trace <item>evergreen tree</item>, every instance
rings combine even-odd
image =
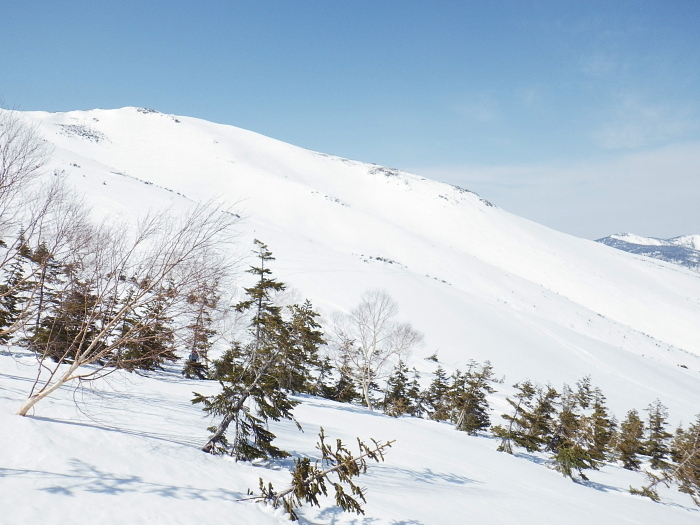
[[[182,374],[189,377],[193,374],[200,377],[206,374],[206,370],[209,364],[209,350],[212,345],[212,339],[216,334],[213,325],[212,312],[216,309],[219,299],[217,292],[218,282],[213,282],[203,286],[187,297],[187,303],[191,306],[192,310],[189,314],[193,317],[187,327],[186,341],[189,352],[189,356]]]
[[[332,396],[333,387],[331,383],[335,369],[330,357],[327,355],[319,359],[318,372],[309,393],[312,395],[328,398]]]
[[[27,319],[26,337],[20,342],[41,355],[51,355],[45,351],[49,343],[49,334],[51,330],[52,322],[44,320],[45,315],[51,316],[55,321],[62,304],[69,292],[66,275],[70,272],[54,256],[43,242],[35,250],[31,250],[28,245],[23,242],[21,246],[21,259],[30,267],[28,272],[31,277],[25,283],[27,289],[31,289],[25,311],[32,314],[32,319]]]
[[[407,388],[406,394],[409,404],[407,413],[412,416],[417,417],[423,417],[425,410],[422,402],[423,400],[420,382],[421,377],[419,371],[414,367],[412,371],[412,376]]]
[[[206,397],[196,393],[192,403],[202,403],[204,411],[209,415],[223,417],[219,425],[208,429],[212,435],[202,450],[212,454],[230,454],[237,460],[249,461],[255,459],[278,458],[289,457],[288,453],[275,446],[272,442],[276,436],[269,430],[267,424],[268,420],[278,421],[282,419],[294,420],[293,409],[299,402],[290,399],[286,393],[278,387],[276,379],[268,372],[274,360],[260,360],[257,367],[251,366],[248,360],[251,349],[237,345],[225,352],[221,359],[213,361],[214,375],[221,383],[221,392],[214,396]],[[233,441],[228,441],[227,432],[233,423]]]
[[[655,469],[666,468],[666,460],[670,454],[669,441],[672,436],[666,429],[668,425],[668,412],[666,407],[658,399],[649,405],[646,411],[648,412],[647,429],[647,438],[644,443],[645,453],[650,459],[650,466]]]
[[[523,413],[525,421],[525,430],[521,442],[525,449],[529,452],[540,451],[546,448],[549,448],[554,439],[554,431],[556,424],[555,418],[560,398],[560,394],[553,388],[549,384],[544,388],[538,388],[535,403],[532,411]]]
[[[660,473],[646,472],[650,483],[640,489],[636,488],[630,488],[631,493],[647,497],[658,502],[660,498],[656,487],[660,484],[670,487],[672,483],[676,483],[679,491],[688,494],[696,505],[700,506],[700,415],[698,415],[695,422],[686,430],[678,429],[671,445],[671,457],[672,463],[663,462],[664,469]]]
[[[512,415],[504,414],[500,416],[508,422],[508,427],[497,425],[492,430],[494,435],[501,438],[499,445],[497,450],[513,454],[513,444],[526,448],[532,448],[533,444],[527,433],[530,427],[530,422],[528,417],[533,411],[533,403],[538,391],[536,387],[529,380],[513,385],[518,391],[514,396],[515,400],[508,398],[506,400],[513,409]]]
[[[678,429],[671,446],[671,457],[674,463],[672,475],[679,487],[679,491],[690,495],[696,505],[700,506],[700,415],[697,415],[694,423],[690,425],[688,430]]]
[[[208,429],[213,433],[203,450],[210,453],[229,453],[239,460],[251,460],[257,458],[277,458],[289,456],[286,452],[273,445],[274,435],[267,427],[268,420],[294,419],[292,411],[298,402],[290,399],[281,382],[283,372],[290,372],[289,367],[309,365],[304,361],[290,361],[290,352],[300,352],[302,357],[316,352],[311,349],[321,341],[315,314],[309,304],[293,309],[292,320],[283,320],[281,308],[273,303],[272,294],[284,289],[285,285],[272,278],[268,263],[274,259],[266,245],[256,240],[256,254],[260,264],[247,270],[258,278],[256,285],[245,289],[247,298],[236,305],[236,311],[250,314],[249,339],[245,344],[237,343],[218,360],[214,362],[214,377],[219,380],[222,390],[218,395],[207,397],[196,393],[192,403],[202,403],[205,413],[223,417],[218,426]],[[227,440],[226,433],[232,423],[235,427],[232,443]]]
[[[44,312],[50,309],[45,307],[46,302],[57,304],[56,296],[59,285],[64,281],[61,275],[67,270],[55,257],[48,248],[45,243],[41,243],[29,256],[29,259],[37,269],[33,272],[37,277],[37,281],[34,285],[36,289],[36,320],[34,324],[34,331],[38,330],[41,324],[41,319]]]
[[[412,378],[409,378],[409,370],[403,361],[400,360],[387,382],[387,386],[383,405],[384,413],[396,417],[406,414],[415,415],[420,412],[420,397],[419,376],[418,371],[414,369]]]
[[[577,390],[573,390],[565,384],[561,400],[561,408],[558,415],[558,419],[549,448],[553,453],[550,459],[553,463],[555,470],[574,480],[577,472],[582,480],[588,480],[583,471],[587,469],[599,469],[599,464],[594,458],[592,433],[586,431],[587,423],[583,411],[592,404],[593,392],[587,377],[577,383]]]
[[[627,412],[625,420],[621,423],[618,437],[615,448],[618,455],[618,459],[622,462],[623,468],[630,470],[639,470],[641,463],[639,456],[644,453],[644,448],[642,440],[644,436],[644,424],[635,408]]]
[[[383,409],[384,413],[393,417],[397,417],[406,413],[408,406],[408,401],[406,397],[406,392],[409,379],[407,373],[409,368],[400,360],[387,380],[387,384],[383,404]]]
[[[471,361],[466,372],[463,374],[458,371],[453,375],[453,381],[448,395],[452,409],[452,419],[455,424],[456,429],[474,435],[481,430],[487,429],[490,425],[490,408],[486,395],[496,392],[492,384],[500,382],[494,375],[490,362],[486,361],[483,365],[479,365],[475,362]]]
[[[597,461],[606,461],[610,459],[611,451],[611,443],[615,435],[617,424],[614,417],[610,415],[605,404],[605,397],[599,388],[594,388],[593,393],[592,412],[586,419],[586,426],[589,433],[590,449],[591,457]]]
[[[95,315],[96,305],[98,300],[89,283],[76,280],[69,274],[69,287],[56,294],[51,296],[50,301],[43,299],[43,306],[38,315],[39,323],[34,329],[28,340],[29,348],[41,355],[50,358],[56,362],[71,362],[84,353],[85,349],[89,348],[98,332],[98,320]],[[93,346],[92,353],[98,354],[103,349],[103,343],[99,343]],[[44,315],[40,317],[42,311]]]
[[[311,393],[314,384],[312,380],[313,369],[319,370],[321,365],[319,353],[319,347],[325,344],[321,327],[318,321],[319,314],[315,312],[310,301],[306,300],[302,305],[289,305],[288,310],[291,317],[288,322],[282,324],[284,334],[280,341],[282,350],[274,372],[277,377],[280,387],[290,392]]]
[[[172,325],[173,321],[167,314],[161,291],[155,295],[153,300],[148,302],[142,312],[131,310],[130,314],[123,317],[118,338],[123,342],[116,347],[112,359],[112,365],[118,368],[123,368],[130,371],[139,370],[152,370],[161,369],[166,362],[172,362],[177,360],[174,350],[174,329]],[[132,301],[127,296],[127,305]]]
[[[423,405],[427,412],[429,418],[436,421],[442,421],[450,419],[450,406],[448,398],[448,393],[450,390],[447,373],[440,364],[434,373],[434,377],[429,387],[422,395],[423,401]]]
[[[21,311],[20,305],[24,300],[22,293],[28,288],[25,282],[22,257],[17,256],[6,268],[3,268],[4,278],[2,284],[0,284],[0,343],[5,344],[9,342],[13,334],[16,330],[16,325],[20,319]]]
[[[346,353],[340,356],[340,362],[338,368],[338,377],[335,383],[325,389],[324,397],[336,401],[343,403],[351,403],[360,400],[362,397],[356,388],[350,361]]]

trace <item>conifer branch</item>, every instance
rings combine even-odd
[[[316,445],[322,454],[322,459],[311,466],[310,458],[302,458],[295,460],[295,467],[292,473],[292,485],[280,492],[276,492],[271,483],[265,484],[261,477],[259,487],[260,495],[252,496],[252,491],[248,491],[252,497],[241,500],[263,502],[269,504],[274,508],[283,507],[291,521],[299,520],[295,510],[305,502],[320,507],[318,496],[328,496],[328,484],[333,486],[336,504],[345,511],[365,514],[361,503],[366,503],[365,490],[355,484],[352,478],[366,472],[368,459],[378,462],[384,461],[385,450],[393,444],[394,440],[382,443],[372,439],[373,445],[369,446],[358,438],[359,455],[354,455],[345,446],[340,439],[336,440],[335,449],[325,443],[325,434],[322,427],[319,434],[320,442]],[[337,482],[331,481],[328,476],[335,473],[337,477]],[[346,492],[343,483],[350,489],[350,493]]]

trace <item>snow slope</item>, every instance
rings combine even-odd
[[[277,275],[326,312],[354,307],[364,289],[385,287],[401,306],[401,317],[426,334],[426,346],[415,353],[413,364],[427,374],[436,366],[422,358],[435,352],[448,370],[488,359],[505,381],[494,398],[495,423],[513,383],[527,378],[557,387],[588,375],[601,387],[618,419],[630,408],[642,409],[657,397],[670,408],[673,423],[691,421],[700,406],[700,274],[559,233],[501,210],[468,191],[391,169],[307,151],[242,129],[135,108],[63,113],[27,113],[55,149],[52,164],[95,205],[98,214],[130,218],[152,207],[188,208],[195,202],[214,198],[236,203],[242,217],[240,251],[245,254],[257,237],[273,250]],[[276,522],[278,514],[230,501],[257,485],[257,476],[284,480],[284,472],[230,464],[219,458],[201,457],[196,448],[205,437],[206,424],[188,403],[193,384],[139,378],[103,398],[96,394],[84,406],[91,416],[76,414],[67,391],[60,400],[38,405],[35,419],[23,420],[9,415],[29,388],[25,361],[2,356],[3,426],[26,440],[27,452],[2,459],[16,475],[0,475],[0,483],[22,480],[20,493],[42,498],[48,507],[70,506],[71,496],[89,496],[97,507],[135,513],[113,523],[135,522],[137,507],[162,516],[162,523],[190,523],[203,501],[214,517],[241,508],[240,523]],[[658,506],[626,494],[627,486],[643,482],[639,476],[611,467],[592,475],[592,486],[574,485],[538,463],[540,458],[513,458],[495,452],[496,444],[488,438],[468,438],[445,425],[417,420],[387,418],[358,409],[309,398],[296,410],[307,433],[284,432],[282,439],[295,452],[312,454],[316,429],[321,423],[333,437],[400,438],[385,464],[373,470],[367,481],[371,499],[366,520],[337,516],[331,507],[304,513],[309,523],[464,523],[462,516],[481,517],[484,523],[613,523],[690,523],[700,517],[685,498],[669,494],[671,503]],[[113,476],[111,488],[92,490],[92,481],[103,473]],[[28,450],[55,449],[50,468]],[[16,523],[43,523],[33,509]],[[76,489],[62,494],[62,481],[76,478]],[[95,439],[105,443],[105,449],[90,444]],[[90,417],[109,422],[94,426]],[[74,445],[81,454],[67,452]]]
[[[250,502],[240,502],[250,489],[257,490],[259,476],[280,490],[289,483],[288,463],[277,463],[270,469],[203,454],[198,448],[205,440],[207,422],[188,401],[193,390],[206,394],[207,384],[185,380],[175,372],[168,380],[119,375],[80,394],[77,408],[70,389],[64,389],[39,410],[48,416],[21,418],[12,414],[31,382],[32,358],[0,356],[0,429],[0,523],[8,525],[98,524],[103,525],[191,525],[204,522],[258,525],[288,523],[281,511]],[[272,425],[281,446],[296,455],[317,456],[314,447],[321,424],[329,438],[340,438],[354,449],[355,437],[396,440],[382,464],[373,464],[359,482],[367,491],[366,516],[342,513],[327,500],[321,508],[303,508],[301,524],[460,525],[466,523],[535,525],[543,523],[579,525],[602,524],[694,524],[700,520],[700,511],[684,495],[663,489],[663,505],[626,493],[630,485],[641,486],[643,476],[611,466],[590,474],[591,483],[575,484],[542,465],[542,458],[525,454],[515,457],[495,451],[498,442],[487,437],[470,437],[447,424],[411,418],[396,419],[322,399],[305,398],[295,412],[305,432],[298,432],[291,423]]]

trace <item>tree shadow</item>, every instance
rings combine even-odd
[[[336,410],[361,414],[370,416],[389,417],[378,410],[371,410],[364,406],[337,402],[323,398],[318,398],[314,396],[301,395],[297,395],[293,397],[300,399],[307,405],[318,407],[323,407],[327,408],[330,406]]]
[[[334,506],[322,510],[317,516],[329,525],[334,525],[338,523],[338,518],[346,513],[338,506]],[[342,523],[348,523],[354,525],[370,525],[380,520],[376,518],[362,516],[349,520],[345,518]],[[306,521],[305,525],[313,525],[314,522]]]
[[[336,525],[339,521],[340,517],[345,515],[341,523],[347,523],[353,525],[371,525],[380,521],[378,518],[363,516],[348,519],[347,514],[339,506],[334,506],[323,509],[319,512],[316,521],[312,521],[300,515],[298,523],[302,525],[318,525],[321,521],[326,525]],[[421,521],[409,519],[410,520],[393,520],[390,525],[425,525]]]
[[[483,482],[449,472],[434,472],[431,468],[426,468],[421,471],[391,467],[387,467],[388,471],[399,473],[404,476],[409,476],[415,481],[432,485],[439,482],[461,485],[472,484],[482,484]]]
[[[10,380],[16,381],[27,382],[31,383],[35,381],[33,377],[26,377],[13,375],[5,373],[0,373],[0,377],[6,378]]]
[[[19,383],[15,386],[10,387],[8,383],[4,383],[4,385],[0,392],[15,393],[20,395],[19,400],[11,395],[0,395],[0,398],[19,403],[27,394],[29,387],[26,385],[31,385],[34,381],[34,379],[29,377],[25,377],[4,373],[0,373],[0,378],[6,379],[11,381]]]
[[[152,494],[165,498],[185,499],[205,501],[210,500],[224,500],[234,502],[246,497],[241,493],[220,488],[214,489],[207,489],[195,487],[188,485],[183,486],[149,482],[139,476],[118,474],[107,472],[77,458],[73,458],[69,462],[71,466],[68,473],[53,472],[37,470],[0,468],[0,477],[29,477],[39,480],[46,480],[53,483],[36,490],[69,497],[79,497],[84,493],[96,493],[117,496],[129,493],[143,493]]]
[[[517,452],[513,454],[514,457],[521,458],[536,464],[541,465],[546,465],[548,460],[547,458],[540,457],[535,455],[523,452]]]
[[[136,436],[188,447],[195,447],[199,448],[200,443],[192,441],[187,441],[175,438],[176,435],[164,434],[130,429],[122,427],[114,427],[81,421],[76,421],[54,418],[48,418],[40,416],[26,416],[27,418],[35,420],[74,426],[89,428],[122,434]]]
[[[612,486],[590,480],[574,480],[575,483],[597,490],[601,492],[627,492],[619,487]]]

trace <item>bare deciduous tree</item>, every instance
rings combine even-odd
[[[9,305],[14,312],[4,312],[0,330],[0,340],[6,341],[36,315],[36,306],[41,306],[41,299],[34,301],[35,296],[41,296],[45,267],[40,258],[48,256],[57,257],[72,244],[68,239],[81,237],[82,225],[86,223],[87,209],[64,185],[59,173],[36,184],[36,178],[43,174],[50,152],[49,144],[40,136],[37,128],[29,123],[19,112],[0,109],[0,274],[2,281],[0,288],[0,302],[6,310]],[[36,257],[35,264],[27,264],[32,257]],[[40,250],[32,254],[31,245]]]
[[[211,205],[202,205],[185,215],[176,218],[166,212],[150,215],[143,219],[131,233],[106,225],[83,228],[81,234],[70,239],[71,251],[60,262],[69,274],[61,291],[63,297],[79,297],[70,331],[62,330],[59,322],[43,322],[41,335],[34,344],[40,365],[36,380],[28,398],[17,413],[25,416],[36,403],[70,381],[95,379],[111,372],[116,367],[129,368],[136,364],[125,360],[156,360],[164,350],[160,345],[143,345],[144,352],[127,357],[119,350],[126,345],[150,342],[159,335],[161,316],[150,314],[154,309],[174,318],[186,314],[191,307],[188,298],[197,293],[213,279],[220,279],[226,274],[229,264],[224,254],[232,240],[231,228],[239,218],[227,209]],[[134,316],[138,317],[138,322],[129,322]]]
[[[0,286],[0,302],[5,302],[7,298],[16,297],[16,311],[13,316],[5,318],[0,330],[0,339],[6,340],[39,317],[42,307],[47,269],[53,260],[61,260],[74,252],[85,249],[86,228],[89,223],[89,211],[82,201],[65,187],[60,177],[55,177],[39,191],[18,197],[23,206],[22,221],[12,235],[0,248],[0,274],[3,282]]]
[[[398,305],[385,290],[369,290],[362,295],[359,305],[348,314],[336,313],[332,319],[332,340],[338,360],[347,360],[351,365],[354,378],[360,385],[366,406],[373,409],[370,394],[372,382],[385,377],[390,363],[403,357],[413,348],[423,342],[423,335],[412,328],[410,324],[397,322],[393,319],[398,313]]]
[[[15,225],[22,208],[22,200],[17,198],[37,176],[41,174],[49,157],[50,149],[47,143],[41,137],[35,127],[31,125],[16,111],[5,110],[0,108],[0,234],[5,234],[7,228]]]

